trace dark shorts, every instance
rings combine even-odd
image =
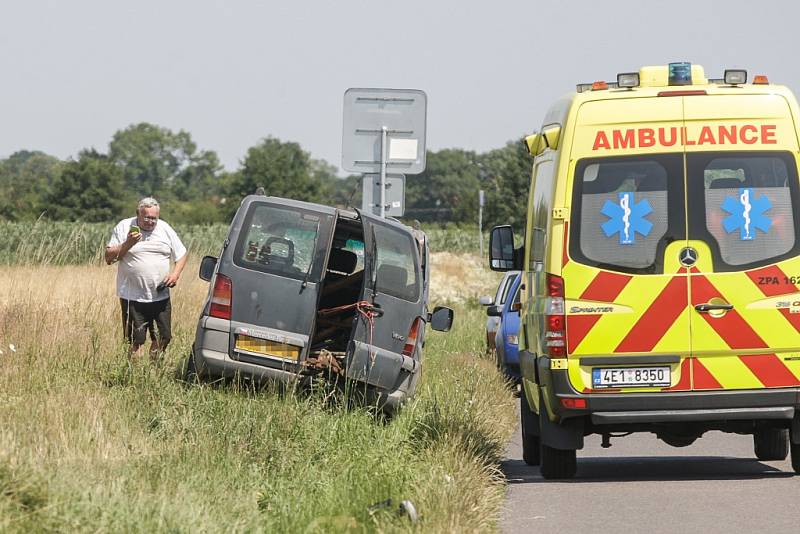
[[[131,301],[120,298],[122,314],[123,334],[125,339],[129,342],[139,345],[145,344],[148,331],[152,340],[158,339],[162,342],[168,342],[171,338],[171,304],[169,299],[152,302],[143,302]]]

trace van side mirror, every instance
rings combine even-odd
[[[199,272],[199,278],[205,281],[210,281],[214,273],[216,266],[217,262],[217,258],[212,256],[205,256],[201,261]]]
[[[493,304],[494,304],[494,299],[490,296],[481,296],[479,299],[479,304],[482,306],[489,306]]]
[[[494,305],[493,306],[489,306],[487,309],[487,316],[494,317],[501,317],[502,315],[502,306]]]
[[[438,331],[445,332],[449,331],[452,326],[454,315],[453,309],[441,306],[435,306],[433,313],[428,315],[428,320],[430,325],[433,330]]]
[[[508,225],[502,225],[493,228],[490,235],[490,269],[496,271],[522,270],[522,249],[514,249],[514,237],[512,228]]]

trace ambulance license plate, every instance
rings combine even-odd
[[[630,367],[596,368],[592,368],[592,381],[593,389],[628,387],[642,387],[671,386],[670,366],[657,366],[655,367]]]

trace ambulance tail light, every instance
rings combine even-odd
[[[564,284],[563,278],[547,273],[546,274],[546,281],[547,295],[544,303],[545,325],[545,350],[548,356],[552,358],[562,358],[566,356],[566,317],[565,313]]]
[[[209,314],[213,317],[230,320],[231,319],[232,287],[232,280],[226,276],[221,274],[217,274],[212,294]]]
[[[571,409],[586,409],[587,405],[586,400],[582,398],[561,398],[561,404],[564,408]]]
[[[420,326],[422,322],[421,318],[417,317],[412,324],[407,336],[402,353],[405,356],[412,357],[414,351],[417,343],[417,339]]]
[[[768,76],[764,75],[756,75],[753,80],[753,84],[769,84]]]

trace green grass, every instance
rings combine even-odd
[[[497,466],[514,421],[512,396],[491,363],[483,358],[482,310],[472,307],[458,308],[455,329],[447,334],[429,332],[418,395],[391,422],[377,418],[367,409],[331,404],[322,391],[310,395],[271,389],[256,391],[243,385],[187,385],[176,379],[192,340],[196,313],[206,285],[188,280],[174,297],[174,341],[162,364],[128,360],[118,341],[116,307],[111,291],[113,269],[87,266],[33,269],[0,268],[5,285],[0,285],[0,468],[0,531],[155,532],[300,532],[493,531],[506,487]],[[57,288],[62,280],[78,280],[67,290],[90,296],[73,301],[37,284],[44,277]],[[416,524],[398,510],[400,501],[411,500],[420,515]]]
[[[14,222],[0,221],[0,265],[35,264],[65,265],[98,262],[102,261],[102,253],[116,222],[100,223],[78,223],[41,220],[37,222]],[[429,236],[430,249],[434,252],[444,251],[479,254],[479,241],[477,230],[450,225],[423,227]],[[221,224],[208,225],[175,225],[175,229],[188,249],[198,256],[217,255],[227,234],[228,226]],[[484,248],[488,247],[488,238],[484,239]]]

